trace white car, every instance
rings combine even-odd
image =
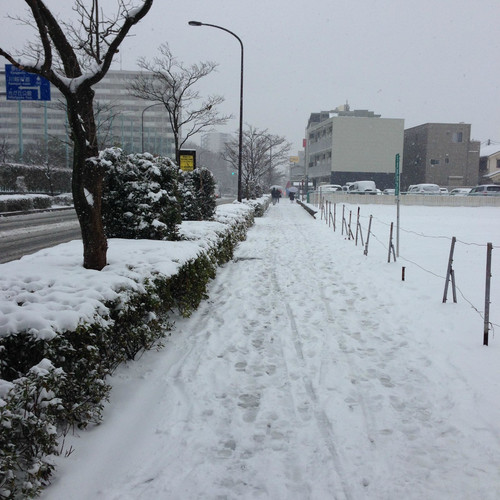
[[[377,195],[377,189],[374,181],[364,180],[366,181],[359,181],[352,183],[349,187],[349,193],[358,194],[372,194]]]
[[[343,191],[342,190],[342,186],[333,184],[329,184],[325,185],[322,185],[318,186],[318,190],[324,193],[329,192]]]
[[[468,195],[471,190],[471,188],[455,188],[451,190],[450,195],[453,196],[464,196]]]
[[[440,193],[443,195],[448,195],[449,193],[448,189],[444,187],[440,187]]]
[[[491,185],[480,185],[473,188],[471,190],[468,194],[468,196],[500,196],[500,185],[493,184]]]
[[[411,186],[407,193],[408,194],[414,194],[433,195],[437,195],[441,194],[440,187],[436,184],[419,184]]]

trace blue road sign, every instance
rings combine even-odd
[[[10,64],[5,64],[6,92],[7,100],[24,100],[47,101],[51,101],[50,90],[50,82],[41,76],[21,70]]]

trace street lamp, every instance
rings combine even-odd
[[[145,111],[155,106],[162,105],[164,104],[162,103],[156,103],[148,106],[142,110],[141,119],[141,150],[143,154],[144,152],[144,115]]]
[[[241,47],[241,59],[240,82],[240,105],[239,128],[238,164],[238,201],[242,202],[242,156],[243,134],[243,70],[244,50],[242,40],[233,32],[223,27],[217,25],[199,22],[200,21],[189,21],[189,26],[206,26],[216,28],[225,31],[237,39]]]

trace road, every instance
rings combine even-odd
[[[20,258],[24,255],[33,253],[41,249],[76,239],[81,239],[81,234],[74,208],[65,209],[10,216],[0,216],[0,264]],[[217,204],[231,203],[235,198],[223,198],[217,200]]]
[[[74,209],[69,209],[10,216],[0,217],[0,264],[18,259],[24,255],[33,253],[41,249],[76,239],[81,239],[81,233]]]

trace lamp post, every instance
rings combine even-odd
[[[242,156],[243,134],[243,72],[244,50],[242,40],[233,32],[223,27],[217,25],[199,22],[200,21],[189,21],[189,26],[206,26],[219,29],[228,33],[237,39],[241,48],[241,59],[240,82],[240,105],[239,128],[238,162],[238,193],[237,198],[240,203],[242,200]]]
[[[142,110],[141,119],[141,152],[144,153],[144,115],[145,111],[155,106],[162,105],[164,104],[162,103],[155,103],[148,106]]]

